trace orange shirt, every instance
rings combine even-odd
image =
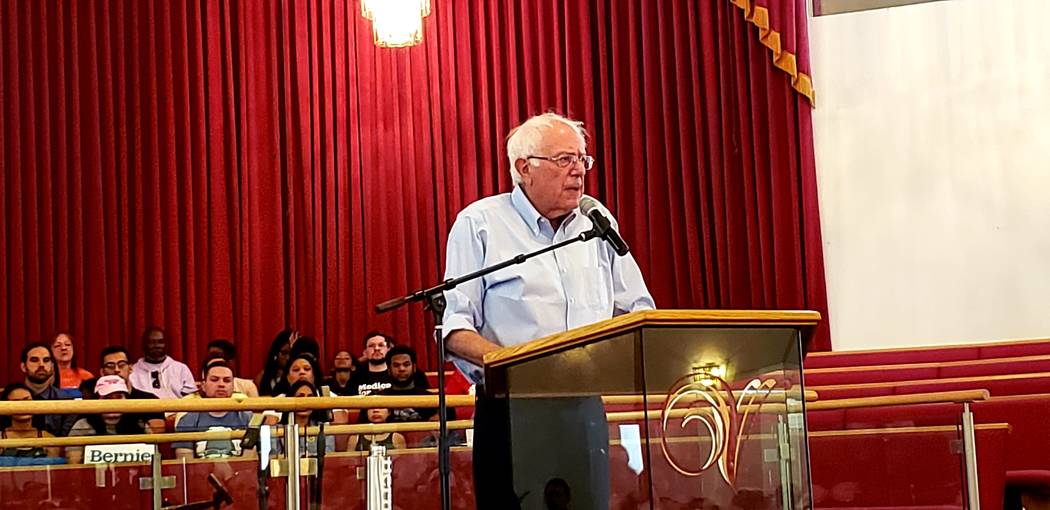
[[[74,389],[79,388],[81,382],[95,377],[89,372],[81,368],[71,369],[60,369],[60,387],[66,389]]]

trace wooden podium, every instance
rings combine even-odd
[[[811,508],[802,365],[805,345],[821,315],[814,311],[651,310],[635,312],[485,355],[486,398],[507,404],[506,445],[510,453],[514,491],[524,509],[544,509],[564,504],[574,509],[641,508]]]

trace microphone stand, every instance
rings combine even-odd
[[[602,237],[605,233],[605,229],[595,227],[574,237],[526,254],[519,254],[512,258],[459,277],[449,279],[428,288],[421,289],[402,297],[392,299],[376,305],[375,311],[380,314],[393,310],[411,302],[425,301],[424,309],[432,312],[435,323],[434,333],[439,356],[438,377],[439,451],[439,467],[442,510],[451,510],[450,475],[450,453],[448,440],[445,377],[446,346],[443,338],[442,323],[447,303],[443,292],[454,289],[461,284],[487,275],[510,266],[520,264],[532,258],[577,242],[585,242],[596,237]]]

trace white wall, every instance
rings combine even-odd
[[[810,28],[817,107],[814,112],[814,130],[833,345],[836,350],[904,346],[1028,337],[1050,337],[1050,0],[952,0],[904,7],[814,18]]]

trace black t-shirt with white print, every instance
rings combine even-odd
[[[354,372],[348,385],[353,395],[368,395],[378,393],[391,387],[392,385],[392,379],[387,370],[379,372],[370,372],[367,366]]]

